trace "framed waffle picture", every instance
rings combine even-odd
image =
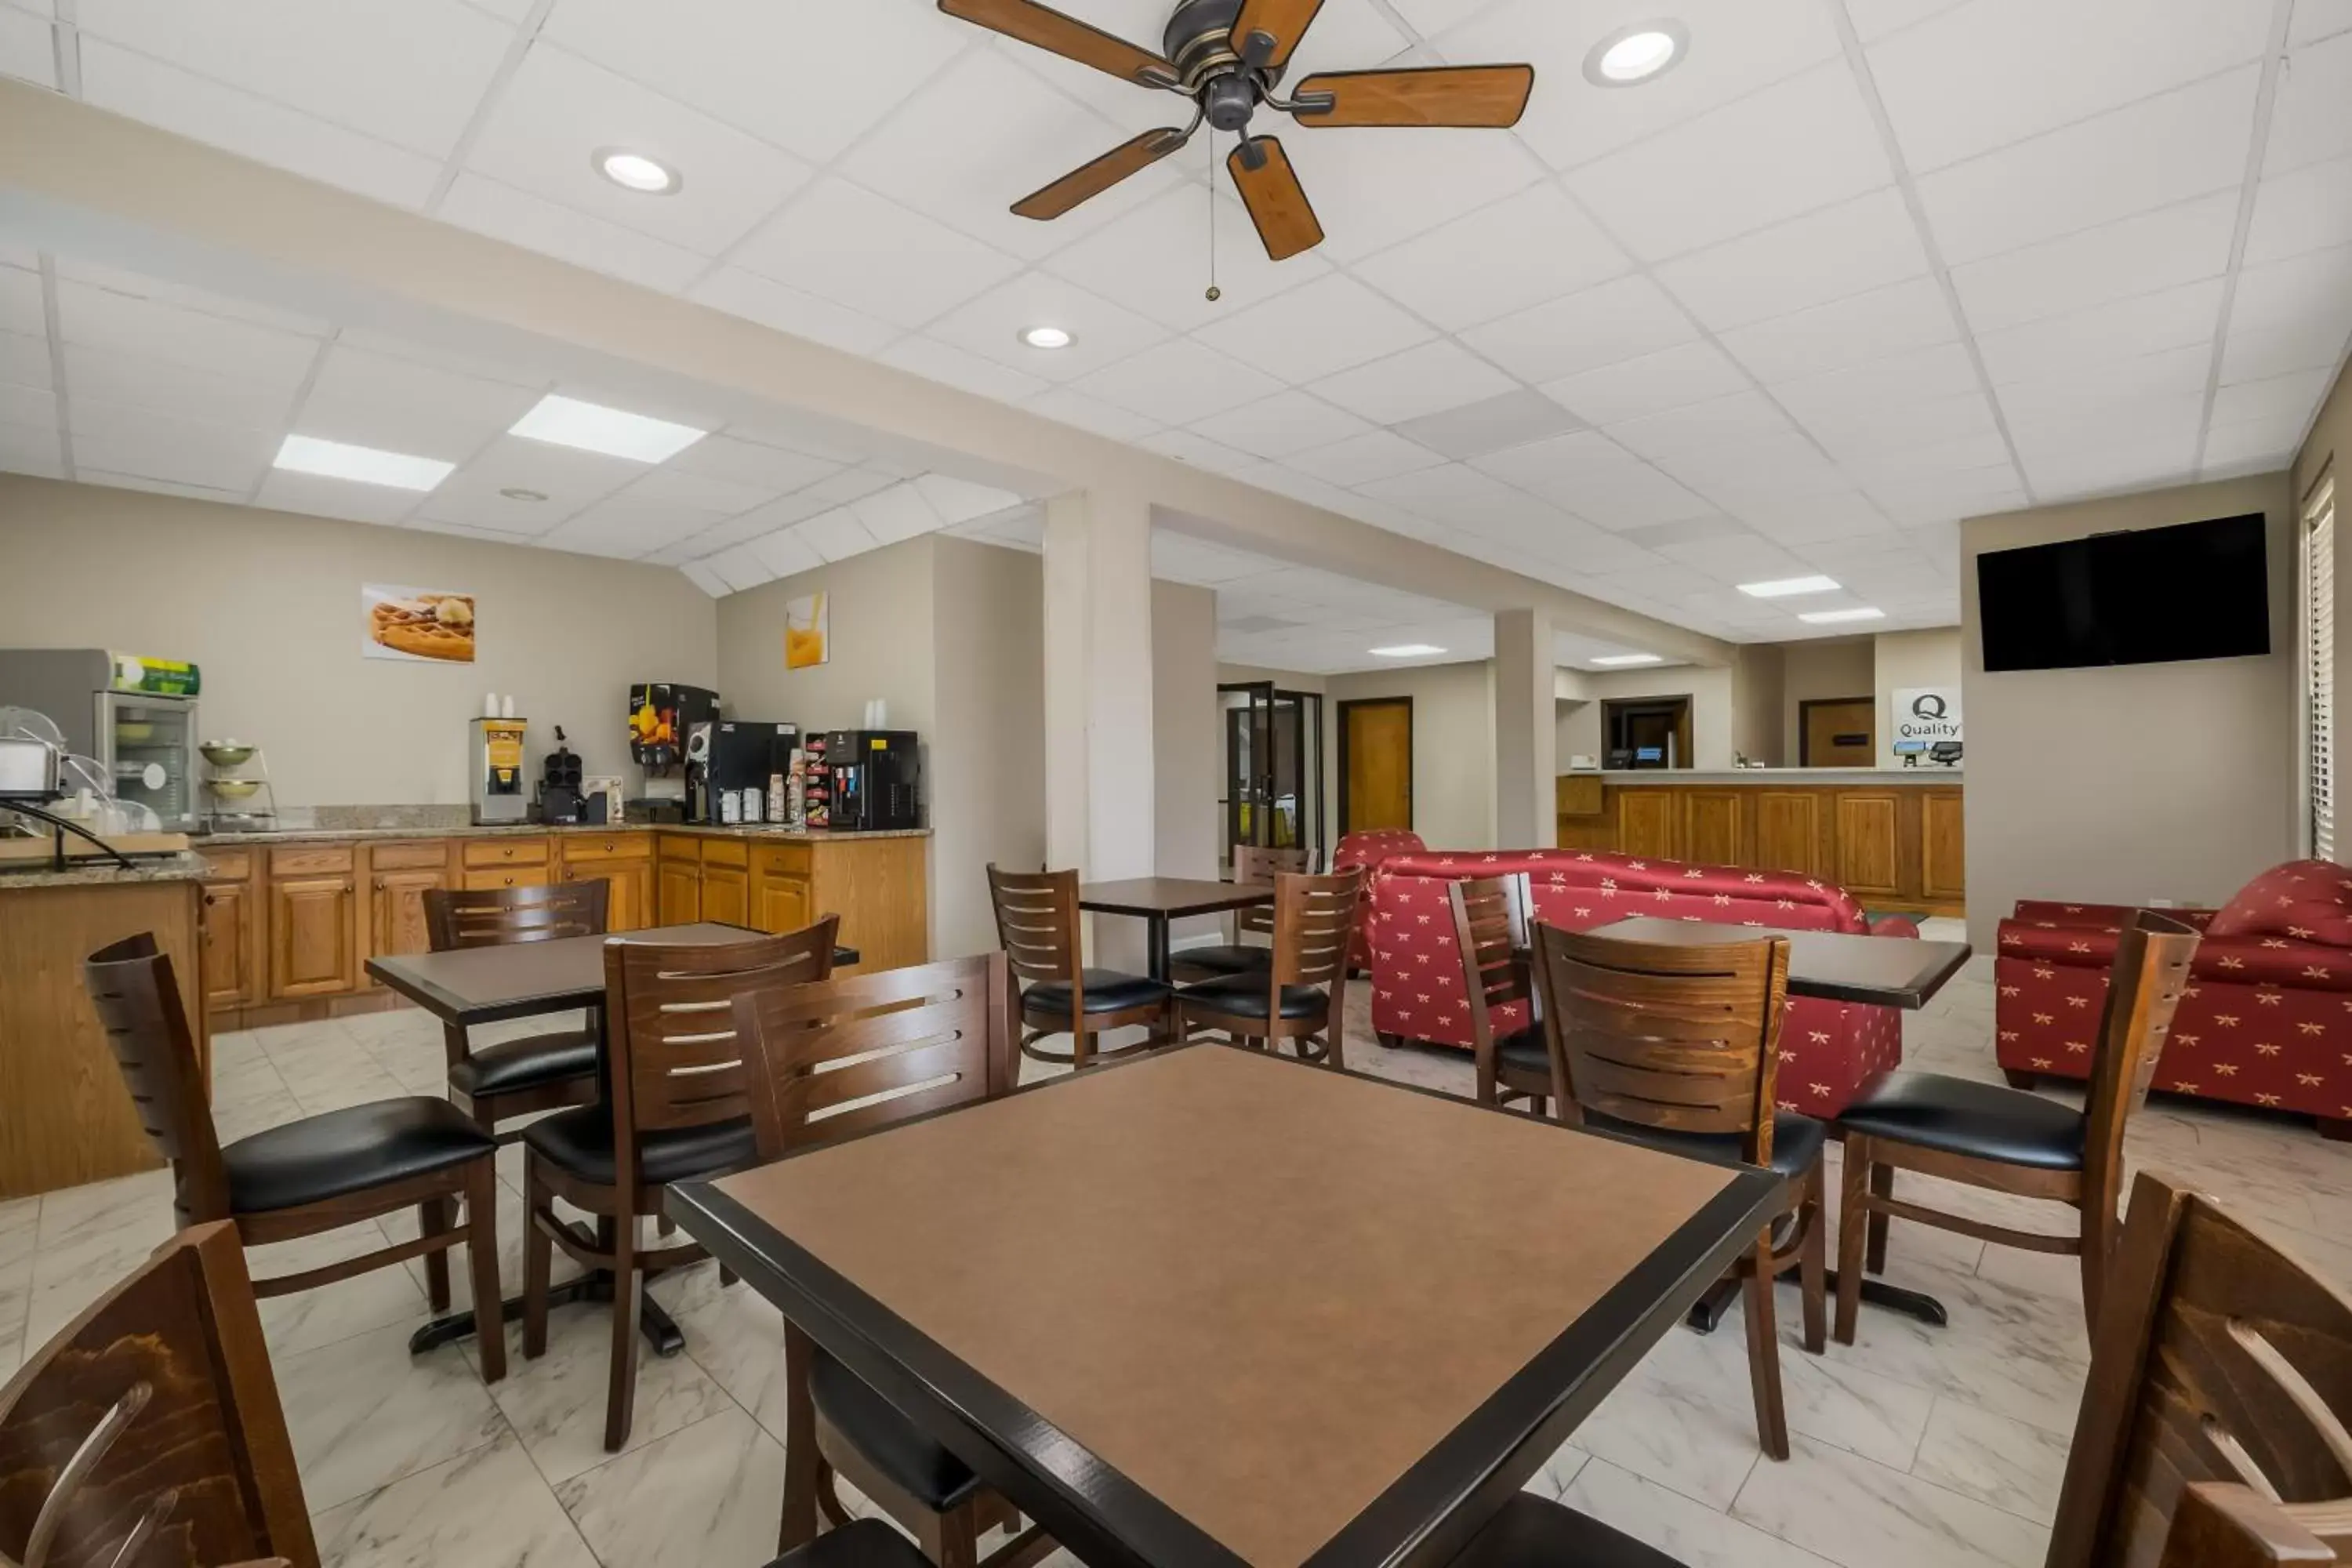
[[[475,597],[468,593],[367,584],[361,589],[362,621],[362,655],[367,658],[425,663],[473,663],[476,654]]]

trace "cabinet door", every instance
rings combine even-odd
[[[1619,851],[1627,855],[1667,858],[1679,855],[1680,792],[1670,787],[1636,786],[1622,788],[1619,793]]]
[[[447,888],[448,875],[444,869],[378,870],[372,879],[373,900],[369,957],[426,952],[431,949],[425,904],[425,893]]]
[[[626,884],[625,900],[631,914],[631,924],[614,930],[638,930],[655,927],[663,923],[657,910],[654,866],[650,860],[639,860],[617,870],[613,879],[616,885]]]
[[[273,879],[271,886],[271,942],[270,996],[280,999],[347,992],[357,987],[359,969],[355,924],[355,892],[350,874]]]
[[[607,884],[606,931],[610,932],[632,931],[657,923],[652,917],[652,868],[647,861],[583,860],[565,865],[561,874],[562,881],[572,884],[600,879]]]
[[[1871,895],[1899,896],[1901,892],[1899,835],[1900,801],[1894,794],[1840,793],[1835,801],[1833,818],[1836,837],[1837,881],[1858,899]]]
[[[1680,858],[1716,866],[1740,867],[1748,864],[1741,818],[1745,791],[1694,791],[1687,793]]]
[[[768,871],[759,876],[756,885],[757,902],[751,923],[763,932],[777,933],[798,931],[812,921],[810,886],[807,879]]]
[[[1821,874],[1819,849],[1822,796],[1806,791],[1759,791],[1757,797],[1756,865],[1764,869],[1813,877]]]
[[[257,946],[255,921],[256,909],[248,880],[205,883],[203,895],[201,968],[206,1010],[218,1010],[247,1005],[257,1001],[256,977]]]
[[[703,868],[700,889],[700,919],[705,921],[746,926],[752,923],[750,917],[750,879],[744,868],[708,865]]]
[[[1963,796],[1959,792],[1922,791],[1922,894],[1927,900],[1958,904],[1965,900],[1965,845]]]
[[[663,925],[688,924],[702,920],[702,868],[697,862],[665,859],[657,866],[657,921]]]

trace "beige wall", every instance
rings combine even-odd
[[[933,951],[940,958],[992,951],[999,944],[984,877],[986,864],[1033,869],[1045,859],[1042,559],[1034,553],[940,536],[932,542],[935,592],[929,602],[933,626],[935,717],[927,741],[930,775],[925,789],[933,837]]]
[[[1155,871],[1163,876],[1215,879],[1220,866],[1222,741],[1218,721],[1215,598],[1212,589],[1155,580],[1152,598],[1155,844]],[[1175,941],[1223,931],[1222,917],[1176,923],[1171,934]]]
[[[2210,904],[2224,899],[2255,873],[2296,853],[2292,489],[2286,475],[2273,475],[1970,520],[1962,525],[1963,688],[1968,752],[1965,796],[1970,940],[1990,952],[1998,921],[2021,897],[2142,903],[2156,898]],[[2266,657],[2098,668],[1988,673],[1982,668],[1974,560],[1983,551],[2254,511],[2269,515],[2273,653]]]
[[[887,728],[918,731],[929,742],[933,737],[935,710],[933,584],[938,539],[927,535],[780,580],[719,600],[718,645],[722,702],[729,718],[796,722],[805,731],[862,728],[866,701],[878,697],[887,704]],[[829,662],[793,671],[783,663],[786,603],[818,591],[829,595]]]
[[[1958,691],[1961,682],[1963,637],[1958,626],[1882,634],[1874,639],[1874,656],[1877,703],[1876,726],[1881,767],[1901,767],[1904,760],[1895,752],[1893,694],[1895,690],[1936,686]],[[1966,712],[1963,703],[1964,738]]]
[[[1565,769],[1569,756],[1584,753],[1606,763],[1601,703],[1607,700],[1685,696],[1691,699],[1693,767],[1718,771],[1732,766],[1735,704],[1734,669],[1728,666],[1636,669],[1614,672],[1568,672],[1585,695],[1582,700],[1562,698],[1556,702],[1556,751],[1559,767]]]
[[[1876,687],[1873,638],[1863,637],[1800,641],[1781,645],[1784,659],[1782,760],[1787,766],[1802,765],[1802,702],[1871,696]]]
[[[1330,676],[1327,681],[1328,775],[1332,842],[1339,837],[1337,711],[1339,702],[1402,696],[1412,700],[1413,758],[1413,828],[1432,848],[1480,849],[1495,847],[1495,709],[1492,662],[1478,661]]]
[[[1786,652],[1780,644],[1744,644],[1736,654],[1732,667],[1731,745],[1736,755],[1766,766],[1786,763],[1784,704],[1787,676]]]
[[[281,805],[466,803],[468,726],[488,690],[514,694],[518,714],[529,716],[532,777],[560,723],[590,774],[621,775],[628,795],[641,794],[642,773],[628,762],[625,689],[637,679],[717,685],[716,604],[674,569],[120,489],[0,475],[0,644],[20,647],[96,647],[197,662],[205,679],[199,715],[205,735],[261,743]],[[467,591],[478,598],[479,656],[470,666],[397,662],[362,657],[360,587],[369,583]]]

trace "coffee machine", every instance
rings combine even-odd
[[[524,779],[524,741],[526,719],[478,718],[471,721],[470,767],[472,819],[476,825],[522,823],[529,819],[530,800]]]
[[[688,820],[706,824],[759,823],[772,819],[769,797],[771,782],[788,774],[792,754],[800,742],[797,726],[793,723],[736,720],[713,721],[690,731],[688,742]]]
[[[827,826],[835,832],[909,830],[919,826],[918,735],[913,731],[857,731],[828,732],[824,741]]]

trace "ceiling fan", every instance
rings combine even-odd
[[[1535,70],[1526,63],[1320,73],[1300,81],[1286,99],[1276,89],[1284,69],[1324,0],[1180,0],[1167,26],[1159,55],[1031,0],[938,0],[941,11],[1135,83],[1192,99],[1196,110],[1189,126],[1149,131],[1013,204],[1013,214],[1041,221],[1056,218],[1186,145],[1202,125],[1244,134],[1226,164],[1270,258],[1279,261],[1319,244],[1325,235],[1288,157],[1275,136],[1246,134],[1251,119],[1261,105],[1290,114],[1301,127],[1509,127],[1522,115],[1532,88]]]

